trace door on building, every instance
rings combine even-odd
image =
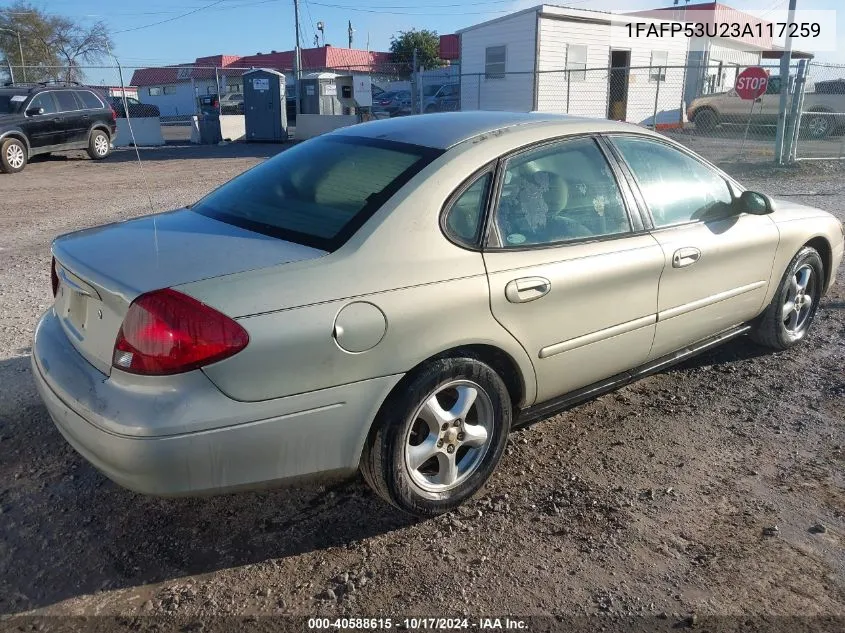
[[[626,116],[631,50],[610,50],[610,65],[608,95],[609,93],[607,119],[626,121]]]

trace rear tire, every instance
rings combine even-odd
[[[442,359],[430,362],[408,377],[387,399],[378,414],[364,447],[360,467],[365,480],[380,497],[406,513],[419,517],[430,517],[453,510],[480,490],[496,468],[505,448],[512,418],[512,405],[508,391],[500,376],[489,366],[474,357]]]
[[[15,138],[8,138],[0,144],[0,170],[9,174],[20,172],[24,169],[27,163],[27,148],[23,142]]]
[[[750,335],[755,342],[776,350],[785,350],[795,345],[805,338],[813,322],[821,295],[824,281],[824,268],[821,258],[816,250],[810,247],[804,247],[796,255],[790,263],[770,304],[753,328]]]
[[[101,130],[94,130],[90,135],[88,148],[86,150],[90,158],[94,160],[101,160],[107,157],[111,151],[110,141],[108,135]]]
[[[811,112],[805,115],[805,120],[803,124],[804,131],[804,135],[809,138],[819,140],[827,137],[832,133],[834,126],[834,118],[828,114],[817,112]]]
[[[718,125],[719,122],[717,113],[710,108],[702,108],[696,112],[692,122],[696,125],[696,130],[707,132],[713,131]]]

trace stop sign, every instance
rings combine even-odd
[[[738,75],[735,84],[735,90],[738,96],[744,100],[753,100],[765,93],[768,82],[768,73],[761,67],[748,67]]]

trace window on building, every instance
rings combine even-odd
[[[652,51],[649,77],[649,81],[666,81],[666,67],[668,63],[668,51]]]
[[[148,92],[149,96],[159,96],[163,93],[160,87],[150,87],[149,89],[148,87]]]
[[[485,78],[490,79],[499,79],[505,77],[506,65],[506,46],[495,46],[486,48],[485,63]]]
[[[165,95],[170,94],[175,94],[177,91],[177,86],[173,85],[167,85],[169,86],[164,86],[164,87],[163,91]]]
[[[587,46],[583,45],[569,45],[567,49],[566,68],[569,73],[569,81],[586,81],[587,56]]]

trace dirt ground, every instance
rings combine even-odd
[[[154,210],[188,204],[216,185],[279,150],[279,146],[227,146],[144,149],[143,173],[128,149],[98,163],[76,156],[36,161],[19,175],[0,178],[0,614],[209,616],[277,614],[397,617],[401,615],[501,615],[602,616],[602,626],[636,615],[662,617],[666,623],[691,623],[694,616],[845,616],[845,274],[822,303],[812,335],[800,348],[773,355],[743,339],[513,434],[506,455],[484,494],[451,515],[428,521],[413,521],[378,501],[361,482],[201,499],[156,499],[119,489],[87,464],[62,440],[37,396],[30,373],[29,344],[37,316],[50,305],[49,242],[59,233],[151,212],[143,181],[147,180]],[[825,208],[845,220],[845,165],[816,163],[789,168],[725,166],[751,187]]]

